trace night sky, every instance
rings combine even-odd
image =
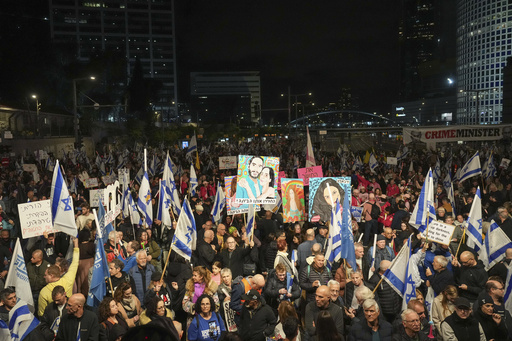
[[[313,91],[315,105],[324,106],[339,99],[342,87],[351,87],[354,95],[359,97],[360,110],[380,113],[389,112],[393,101],[397,100],[399,77],[399,59],[398,30],[400,15],[399,1],[384,1],[380,0],[358,1],[333,0],[329,1],[234,1],[230,0],[216,1],[175,1],[179,95],[182,101],[189,98],[189,74],[193,71],[226,71],[241,70],[260,71],[263,109],[287,107],[287,100],[279,96],[286,92],[289,84],[294,95]]]

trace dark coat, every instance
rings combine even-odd
[[[273,335],[277,320],[271,308],[262,302],[261,306],[251,313],[244,305],[241,314],[239,330],[241,336],[244,341],[265,341],[267,336]]]
[[[272,308],[277,310],[278,306],[281,301],[281,294],[279,294],[279,290],[284,289],[288,290],[287,280],[290,275],[288,274],[284,281],[279,281],[274,271],[269,276],[266,283],[264,292],[265,298],[267,302]],[[294,301],[299,298],[301,294],[301,290],[295,279],[292,279],[291,298],[287,298],[286,300]]]
[[[354,324],[351,328],[348,337],[348,341],[372,341],[372,329],[368,325],[366,319],[362,319]],[[383,319],[384,318],[379,317],[379,327],[378,331],[380,336],[380,341],[391,341],[392,339],[393,329],[391,324]]]
[[[80,332],[81,340],[95,341],[99,340],[99,326],[98,319],[95,313],[84,309],[84,313],[81,318],[77,318],[73,315],[69,315],[65,312],[60,323],[58,332],[55,341],[62,341],[77,340],[77,331],[80,324]]]
[[[246,247],[237,247],[231,252],[226,249],[221,252],[219,257],[223,267],[226,267],[230,269],[232,273],[232,278],[235,278],[239,276],[243,275],[243,265],[244,259],[250,252],[252,248]]]
[[[454,271],[455,279],[457,285],[466,284],[468,288],[465,290],[460,290],[459,296],[469,299],[469,301],[474,302],[478,296],[481,291],[483,291],[488,278],[487,272],[485,271],[483,263],[479,260],[475,266],[471,267],[464,266],[458,267],[454,267]]]
[[[320,272],[315,269],[313,265],[309,265],[304,268],[300,274],[300,278],[299,282],[302,289],[306,291],[306,302],[310,302],[314,300],[317,287],[314,287],[313,284],[318,279],[321,285],[327,285],[329,281],[333,278],[332,274],[328,268],[324,266],[322,271]]]
[[[453,275],[453,273],[447,269],[442,270],[444,271],[434,273],[430,276],[427,277],[436,295],[440,294],[446,287],[448,285],[456,285]]]

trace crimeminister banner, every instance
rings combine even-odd
[[[493,140],[510,139],[512,136],[512,125],[493,125],[485,126],[480,125],[476,126],[461,126],[439,127],[431,127],[418,129],[416,128],[403,128],[403,134],[404,144],[415,142],[433,143],[438,142],[470,141],[481,140]]]

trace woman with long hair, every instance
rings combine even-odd
[[[315,323],[317,335],[317,340],[328,341],[342,341],[343,337],[339,334],[337,330],[336,325],[329,311],[325,310],[321,310],[318,315]]]
[[[343,206],[343,200],[345,192],[338,182],[331,178],[327,178],[320,183],[313,199],[312,211],[311,213],[312,217],[316,216],[320,216],[320,220],[324,222],[329,221],[330,219],[332,208],[338,200],[341,206]]]
[[[278,323],[275,328],[274,335],[275,339],[278,340],[286,339],[286,336],[283,330],[283,324],[288,318],[292,317],[298,319],[297,311],[294,306],[292,302],[288,301],[282,301],[278,307]],[[299,341],[301,340],[301,333],[299,332],[296,340]]]
[[[260,200],[268,198],[275,198],[275,191],[274,187],[275,181],[275,173],[272,168],[267,166],[268,167],[263,167],[258,179],[261,186],[261,194],[256,197],[252,192],[246,180],[240,182],[240,186],[246,189],[249,199],[256,199]]]
[[[138,298],[134,295],[130,283],[124,282],[117,287],[114,294],[114,299],[116,302],[120,313],[130,328],[136,326],[138,323],[140,315],[142,312],[141,304]]]
[[[296,277],[298,276],[297,271],[291,262],[289,253],[288,252],[287,253],[288,249],[287,243],[285,239],[281,239],[277,240],[277,245],[278,251],[275,258],[274,263],[274,268],[275,268],[277,264],[281,263],[282,264],[286,267],[286,271],[292,275]]]
[[[195,304],[195,315],[190,324],[188,329],[187,338],[190,341],[215,341],[219,340],[221,333],[226,331],[223,319],[215,310],[215,303],[212,297],[207,294],[202,294],[197,300]]]
[[[449,316],[455,311],[455,307],[454,302],[457,297],[458,299],[458,290],[456,286],[452,285],[447,285],[445,289],[434,299],[432,306],[432,319],[435,325],[436,329],[441,333],[441,323],[445,318]]]
[[[295,222],[304,220],[304,207],[303,203],[300,198],[298,193],[297,186],[292,184],[288,186],[283,194],[286,199],[284,206],[286,213],[285,222]]]
[[[116,301],[111,297],[105,297],[100,304],[98,310],[99,315],[100,319],[100,328],[103,328],[108,340],[115,340],[114,336],[118,338],[119,334],[123,335],[128,331],[129,327],[127,323],[120,313]]]
[[[195,309],[195,305],[198,299],[201,295],[206,294],[213,298],[215,306],[211,308],[217,311],[220,305],[217,293],[218,286],[211,278],[211,272],[206,268],[202,266],[198,266],[193,269],[193,276],[186,282],[186,291],[182,303],[183,310],[188,313],[188,317],[187,321],[189,325],[196,312]]]

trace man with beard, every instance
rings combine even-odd
[[[248,177],[244,177],[240,178],[237,184],[237,192],[236,197],[240,199],[245,199],[249,198],[248,192],[250,191],[253,195],[256,198],[261,195],[261,189],[262,187],[259,182],[259,176],[262,170],[264,165],[264,161],[262,157],[258,156],[254,156],[249,159],[247,170],[248,168]]]
[[[245,302],[241,314],[239,330],[243,340],[250,341],[265,341],[267,336],[271,336],[273,334],[277,321],[275,316],[272,310],[269,306],[262,302],[261,297],[257,290],[252,289],[241,297]]]

